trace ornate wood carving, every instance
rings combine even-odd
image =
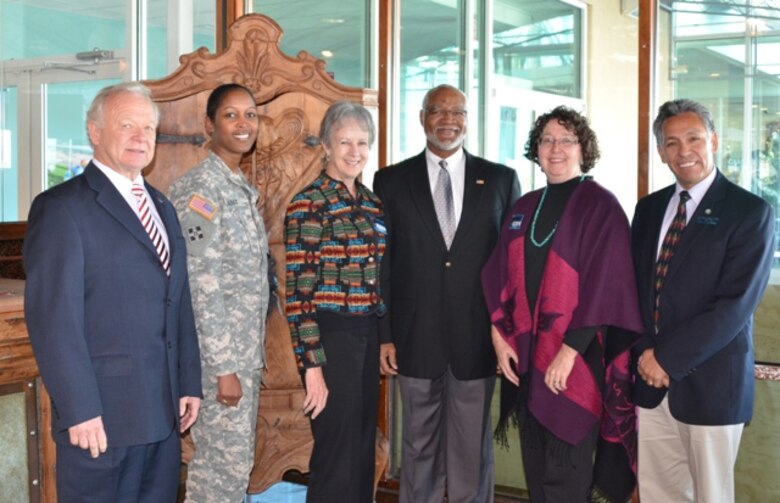
[[[242,169],[260,192],[259,206],[267,227],[272,254],[276,260],[281,298],[284,298],[284,215],[290,199],[303,187],[315,178],[321,169],[322,152],[317,139],[320,121],[331,102],[343,99],[359,102],[375,111],[377,102],[376,91],[345,87],[335,82],[325,71],[325,63],[302,51],[294,59],[282,53],[278,46],[283,32],[276,23],[266,16],[251,14],[240,18],[229,28],[227,49],[218,55],[212,55],[204,48],[180,57],[181,67],[163,80],[146,82],[162,111],[155,161],[145,172],[148,181],[167,193],[172,181],[192,167],[207,154],[209,144],[191,140],[206,136],[203,127],[206,101],[211,90],[224,83],[239,83],[251,89],[258,105],[260,127],[256,150],[242,161]],[[286,321],[280,312],[274,312],[269,320],[266,346],[268,363],[260,398],[256,444],[256,467],[251,477],[249,492],[259,492],[281,479],[285,472],[292,469],[306,473],[312,444],[309,421],[301,412],[304,393],[295,362]]]
[[[25,278],[22,260],[22,249],[23,241],[26,230],[26,222],[0,223],[0,278],[23,279]]]
[[[32,492],[30,501],[44,501],[48,503],[56,503],[56,451],[51,432],[51,410],[49,396],[39,376],[39,372],[29,340],[23,309],[24,282],[20,280],[0,278],[0,385],[16,384],[28,389],[29,393],[37,392],[35,407],[38,411],[27,410],[28,424],[36,431],[28,440],[35,443],[36,458],[30,460],[30,473],[40,487]],[[6,472],[0,476],[10,476]]]

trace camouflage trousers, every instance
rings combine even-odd
[[[195,445],[195,454],[187,469],[186,502],[193,503],[241,503],[246,493],[249,477],[254,463],[255,443],[255,431],[262,370],[237,372],[242,388],[243,396],[237,407],[228,407],[216,402],[217,383],[216,376],[209,376],[208,383],[204,383],[204,396],[197,421],[190,432]]]

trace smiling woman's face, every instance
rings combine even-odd
[[[582,153],[576,134],[562,125],[556,119],[551,119],[546,125],[541,135],[538,150],[539,163],[549,182],[555,184],[564,182],[581,175]]]
[[[363,129],[358,121],[353,118],[347,118],[331,133],[328,143],[323,145],[328,161],[326,167],[326,172],[331,178],[342,181],[351,189],[354,185],[355,179],[360,175],[368,160],[370,151],[369,132]]]
[[[243,154],[251,150],[255,144],[258,132],[258,115],[254,100],[246,91],[239,89],[235,89],[226,94],[216,111],[214,121],[206,118],[206,131],[211,137],[211,149],[224,160],[231,167],[237,167],[238,162]],[[236,160],[235,165],[228,160]]]

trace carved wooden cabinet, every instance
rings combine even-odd
[[[376,112],[376,91],[346,87],[335,82],[325,71],[325,63],[304,52],[292,57],[283,54],[278,47],[283,32],[274,21],[262,15],[250,14],[240,18],[229,28],[227,50],[215,56],[204,49],[180,57],[180,67],[165,79],[146,82],[162,111],[155,161],[145,172],[146,180],[166,193],[172,182],[207,155],[208,147],[203,125],[207,98],[213,89],[224,83],[240,83],[254,92],[260,118],[260,129],[255,152],[243,160],[242,170],[260,192],[259,206],[268,230],[270,247],[277,264],[276,272],[281,289],[279,297],[284,298],[284,213],[291,198],[318,175],[322,167],[322,151],[317,140],[320,122],[328,106],[335,101],[345,99],[361,103]],[[286,321],[277,311],[269,319],[267,339],[267,368],[261,392],[257,431],[256,465],[250,481],[250,492],[260,492],[281,478],[291,468],[307,473],[312,442],[309,421],[301,412],[304,393],[295,362]]]
[[[50,432],[50,411],[49,398],[41,382],[38,370],[29,341],[23,310],[24,281],[0,278],[0,450],[2,454],[0,462],[0,501],[21,501],[54,503],[56,499],[54,483],[55,477],[55,448]]]

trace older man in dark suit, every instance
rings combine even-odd
[[[763,200],[727,180],[715,167],[714,156],[719,143],[710,112],[702,105],[690,100],[675,100],[661,105],[654,126],[659,155],[675,175],[676,183],[638,201],[632,225],[632,249],[637,275],[643,321],[647,332],[633,350],[637,371],[633,400],[639,407],[638,483],[642,502],[734,502],[733,470],[744,424],[752,418],[754,397],[752,317],[766,287],[774,253],[774,217],[772,208]]]
[[[389,242],[382,287],[392,315],[381,331],[381,369],[384,374],[399,374],[403,409],[403,435],[400,501],[406,503],[441,502],[446,491],[450,502],[493,502],[493,458],[491,434],[490,403],[495,383],[496,360],[490,337],[490,321],[481,289],[480,271],[495,246],[504,215],[521,193],[515,171],[469,154],[461,147],[467,131],[467,99],[456,87],[441,85],[427,92],[419,117],[427,138],[427,148],[419,155],[379,171],[373,187],[384,203],[389,235]]]
[[[77,502],[158,503],[175,501],[180,467],[179,432],[187,429],[197,418],[201,394],[199,351],[190,299],[184,240],[172,205],[160,192],[145,184],[140,172],[153,159],[158,112],[147,89],[136,82],[104,88],[96,97],[87,115],[88,132],[95,156],[82,175],[40,194],[32,204],[24,247],[24,261],[26,270],[25,313],[32,345],[44,382],[52,399],[52,431],[57,447],[57,491],[59,503]]]

